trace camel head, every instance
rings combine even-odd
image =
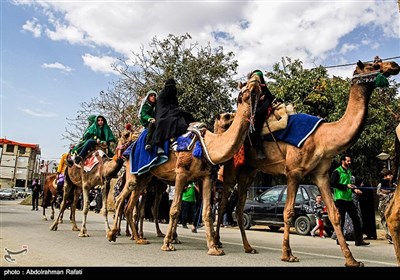
[[[396,75],[400,72],[400,68],[398,64],[394,61],[390,61],[384,62],[377,56],[378,57],[375,57],[374,61],[369,63],[364,63],[360,61],[357,62],[357,66],[354,72],[354,76],[358,75],[360,76],[364,74],[376,73],[380,73],[386,77],[388,77],[392,75]]]
[[[261,81],[258,75],[256,74],[252,74],[248,81],[245,83],[239,83],[238,86],[240,90],[240,92],[238,98],[238,104],[240,104],[244,102],[250,103],[252,108],[256,108],[257,103],[260,97],[262,92],[261,87]]]
[[[122,154],[131,143],[137,139],[140,133],[136,131],[135,132],[130,124],[126,124],[124,130],[122,130],[119,134],[117,149],[117,157],[120,157]]]
[[[220,113],[215,117],[214,128],[214,133],[217,134],[225,132],[230,126],[232,124],[235,114],[236,113]]]

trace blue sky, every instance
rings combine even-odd
[[[138,52],[141,45],[147,46],[154,35],[163,40],[168,34],[181,35],[189,33],[195,42],[206,45],[209,41],[212,46],[223,46],[226,51],[233,51],[239,63],[239,77],[254,69],[270,70],[272,65],[286,56],[303,61],[305,67],[324,66],[353,63],[359,60],[372,60],[375,55],[385,58],[400,56],[400,14],[397,0],[371,1],[224,1],[8,1],[1,0],[1,46],[0,105],[1,112],[0,137],[20,142],[40,144],[43,159],[58,159],[67,149],[69,141],[61,139],[67,125],[67,118],[75,118],[81,103],[89,101],[101,91],[110,87],[110,82],[119,78],[110,65],[121,56],[129,57],[132,51]],[[355,66],[331,68],[329,73],[344,77],[350,77]],[[399,65],[400,59],[394,59]]]

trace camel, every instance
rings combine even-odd
[[[66,206],[66,200],[71,190],[74,190],[74,200],[71,207],[73,231],[79,231],[75,219],[75,211],[78,198],[81,192],[83,193],[83,218],[82,225],[78,237],[89,237],[86,227],[87,214],[89,210],[89,190],[97,186],[101,186],[102,196],[102,207],[101,211],[104,217],[106,232],[110,229],[108,218],[108,214],[107,199],[110,188],[110,182],[111,178],[115,177],[123,165],[123,160],[119,157],[131,141],[132,132],[126,129],[121,134],[117,148],[118,152],[112,159],[108,158],[103,159],[96,150],[95,153],[99,163],[92,168],[90,172],[85,172],[83,167],[85,160],[81,161],[80,165],[75,164],[66,168],[65,173],[64,191],[63,198],[60,208],[60,212],[58,217],[51,226],[50,229],[55,231],[57,229],[60,218],[65,210]]]
[[[250,145],[248,141],[245,142],[245,164],[237,169],[233,167],[232,161],[228,161],[224,168],[224,188],[230,188],[238,182],[239,201],[236,209],[237,219],[246,253],[256,253],[256,250],[252,248],[247,239],[243,225],[243,210],[248,189],[254,178],[257,170],[272,175],[285,175],[287,179],[288,190],[284,213],[284,234],[281,261],[294,262],[300,261],[292,253],[289,243],[290,220],[293,216],[295,198],[300,180],[309,174],[312,181],[318,186],[328,210],[328,214],[338,238],[341,249],[345,258],[345,266],[363,266],[363,262],[357,262],[353,257],[345,241],[340,225],[340,216],[334,204],[330,188],[329,171],[333,157],[349,148],[356,142],[364,127],[368,109],[368,104],[372,93],[375,87],[375,81],[391,75],[397,75],[400,70],[399,64],[392,62],[383,62],[379,59],[371,63],[363,63],[359,61],[353,76],[349,97],[349,101],[345,112],[340,120],[330,123],[322,122],[317,128],[314,133],[310,135],[300,148],[283,142],[271,142],[263,141],[262,148],[267,158],[257,159],[256,151]],[[219,234],[216,233],[214,243],[219,244]]]
[[[397,186],[394,193],[392,198],[389,203],[385,212],[386,223],[391,235],[394,247],[397,260],[398,266],[400,266],[400,188],[399,186],[400,182],[400,178],[398,175],[397,180]],[[394,170],[397,176],[398,168],[399,152],[400,128],[400,123],[396,128],[396,166]]]
[[[244,141],[247,132],[250,126],[250,121],[253,117],[254,109],[261,92],[254,92],[255,85],[259,84],[261,79],[255,74],[250,80],[245,87],[242,88],[238,98],[238,107],[235,118],[230,127],[224,134],[215,134],[207,130],[204,133],[203,138],[199,137],[200,141],[204,142],[203,152],[208,158],[208,162],[203,158],[197,158],[192,155],[193,146],[190,151],[171,152],[168,161],[152,169],[147,173],[138,176],[126,171],[126,183],[121,193],[117,198],[116,205],[116,217],[118,218],[122,210],[121,204],[132,191],[133,200],[132,198],[127,209],[131,209],[135,205],[141,192],[145,189],[153,176],[168,184],[175,185],[175,194],[170,211],[170,219],[168,229],[161,250],[166,251],[174,251],[175,249],[172,244],[176,231],[179,214],[181,210],[181,197],[184,186],[186,186],[190,180],[199,179],[202,181],[203,212],[202,217],[206,230],[206,235],[209,255],[221,255],[225,253],[215,246],[213,240],[213,223],[211,215],[211,205],[210,201],[212,188],[211,175],[212,166],[226,161],[230,158],[237,152]],[[118,221],[116,218],[112,230],[108,232],[107,237],[109,241],[115,241],[118,230]],[[137,244],[149,244],[146,240],[139,238],[136,228],[134,226],[132,230]],[[127,170],[130,170],[130,159],[126,163]]]
[[[57,175],[56,173],[50,173],[45,175],[44,179],[43,192],[42,204],[43,214],[42,220],[47,220],[45,209],[49,206],[51,206],[51,214],[50,219],[53,220],[54,218],[55,212],[54,208],[56,203],[57,195],[57,185],[55,184],[54,183],[56,179]]]

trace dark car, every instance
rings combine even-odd
[[[277,231],[284,226],[283,213],[287,195],[287,185],[278,185],[270,188],[254,198],[253,200],[246,200],[246,203],[244,207],[244,225],[245,229],[249,229],[252,225],[266,225],[273,231]],[[318,187],[314,185],[300,185],[295,200],[295,214],[292,220],[292,226],[294,226],[297,233],[301,235],[308,235],[316,224],[313,208],[315,202],[315,198],[319,193]],[[330,236],[333,232],[333,228],[326,213],[323,216],[325,232]],[[234,211],[233,217],[236,222],[236,216]]]

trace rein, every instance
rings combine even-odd
[[[252,106],[253,102],[252,101],[253,95],[254,94],[250,93],[250,116],[249,121],[250,125],[249,129],[249,133],[251,133],[255,131],[254,120],[254,118],[258,102],[258,99],[256,98],[255,97],[254,106]],[[246,86],[241,89],[241,94],[242,94],[247,91],[249,91],[248,86],[251,83],[261,83],[257,80],[249,81],[250,82],[246,83]]]

